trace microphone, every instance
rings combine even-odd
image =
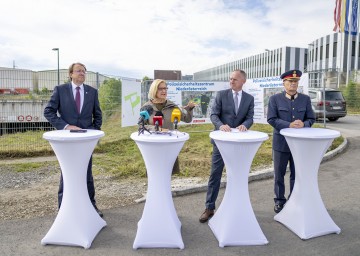
[[[151,133],[145,126],[145,120],[149,120],[150,117],[153,112],[153,107],[150,105],[144,105],[140,110],[140,116],[138,122],[139,127],[138,132],[139,132],[138,135],[143,134],[145,130],[146,131],[150,133]]]
[[[153,118],[153,122],[155,125],[155,131],[159,131],[159,127],[160,128],[162,127],[163,119],[163,113],[161,111],[157,111],[154,116]]]
[[[153,119],[153,121],[155,125],[155,130],[158,131],[160,130],[158,129],[162,127],[162,117],[160,116],[154,116]]]
[[[140,117],[138,123],[138,124],[142,123],[146,120],[150,120],[149,119],[153,112],[153,107],[150,105],[147,105],[143,106],[140,110]]]
[[[152,106],[150,105],[144,105],[144,106],[140,108],[140,112],[145,111],[147,111],[149,115],[150,116],[151,116],[154,110]]]
[[[150,117],[149,113],[146,111],[141,111],[140,114],[140,116],[138,124],[144,121],[149,119]]]
[[[171,115],[171,122],[174,123],[175,127],[175,130],[177,130],[177,125],[178,123],[181,119],[181,112],[178,108],[174,108]]]

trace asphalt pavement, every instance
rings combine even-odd
[[[205,191],[201,189],[194,193],[173,197],[174,203],[179,218],[182,224],[181,234],[185,245],[185,249],[132,249],[137,229],[137,224],[142,215],[144,202],[130,206],[115,208],[104,211],[107,226],[101,230],[94,240],[89,250],[81,247],[50,245],[42,246],[40,242],[50,228],[56,216],[50,216],[25,220],[18,220],[0,221],[0,255],[9,255],[104,255],[108,256],[117,255],[220,255],[302,255],[360,255],[360,202],[359,198],[360,190],[359,182],[360,178],[359,158],[360,152],[360,136],[352,134],[347,138],[346,147],[339,151],[327,155],[326,160],[320,165],[318,179],[320,193],[325,206],[334,222],[341,228],[341,234],[331,234],[310,239],[304,241],[280,223],[274,220],[273,203],[273,182],[271,178],[254,178],[249,184],[249,190],[250,198],[255,215],[264,234],[270,243],[266,245],[252,246],[240,246],[220,248],[217,240],[207,224],[201,224],[198,219],[204,209]],[[218,206],[221,202],[225,189],[221,189],[217,202]]]

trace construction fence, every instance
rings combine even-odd
[[[50,145],[42,138],[42,134],[46,131],[54,129],[43,116],[43,112],[52,93],[53,89],[58,82],[58,77],[55,71],[42,72],[40,73],[27,70],[9,69],[0,69],[0,158],[4,155],[11,156],[17,154],[5,153],[19,151],[31,153],[42,148],[50,149]],[[93,72],[89,72],[85,83],[99,89],[99,98],[103,115],[103,123],[106,123],[108,119],[116,113],[118,117],[117,121],[119,126],[121,125],[121,76],[113,76],[103,75]],[[347,86],[341,85],[337,88],[338,81],[337,73],[331,72],[318,71],[309,73],[309,79],[310,87],[329,87],[337,90],[341,90],[344,96],[348,113],[360,113],[360,83],[356,83],[351,80]],[[114,81],[118,84],[103,97],[101,93],[102,89],[106,87],[108,81]],[[61,83],[66,82],[67,76],[67,69],[61,72]]]

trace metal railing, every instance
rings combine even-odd
[[[53,89],[57,83],[57,77],[56,72],[50,71],[35,72],[28,70],[24,70],[0,68],[0,157],[4,155],[10,156],[16,156],[17,151],[27,152],[31,155],[41,154],[44,152],[51,151],[49,143],[42,139],[42,134],[46,131],[54,129],[45,118],[43,114]],[[101,83],[111,77],[92,72],[88,74],[85,83],[99,89]],[[65,70],[61,77],[68,76]],[[104,117],[112,115],[110,113],[104,113]],[[121,99],[116,99],[120,103]],[[114,75],[110,78],[116,78]]]

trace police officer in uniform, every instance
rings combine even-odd
[[[311,127],[315,121],[315,116],[311,105],[310,96],[297,92],[299,82],[302,72],[298,70],[291,70],[282,74],[280,78],[283,80],[283,84],[285,91],[274,95],[270,97],[268,105],[267,121],[273,128],[273,145],[274,179],[274,190],[275,196],[274,201],[275,203],[274,210],[277,214],[282,210],[286,202],[284,178],[288,163],[290,167],[290,186],[289,197],[290,197],[295,181],[295,167],[293,158],[285,138],[280,134],[280,130],[286,128],[298,128]]]

